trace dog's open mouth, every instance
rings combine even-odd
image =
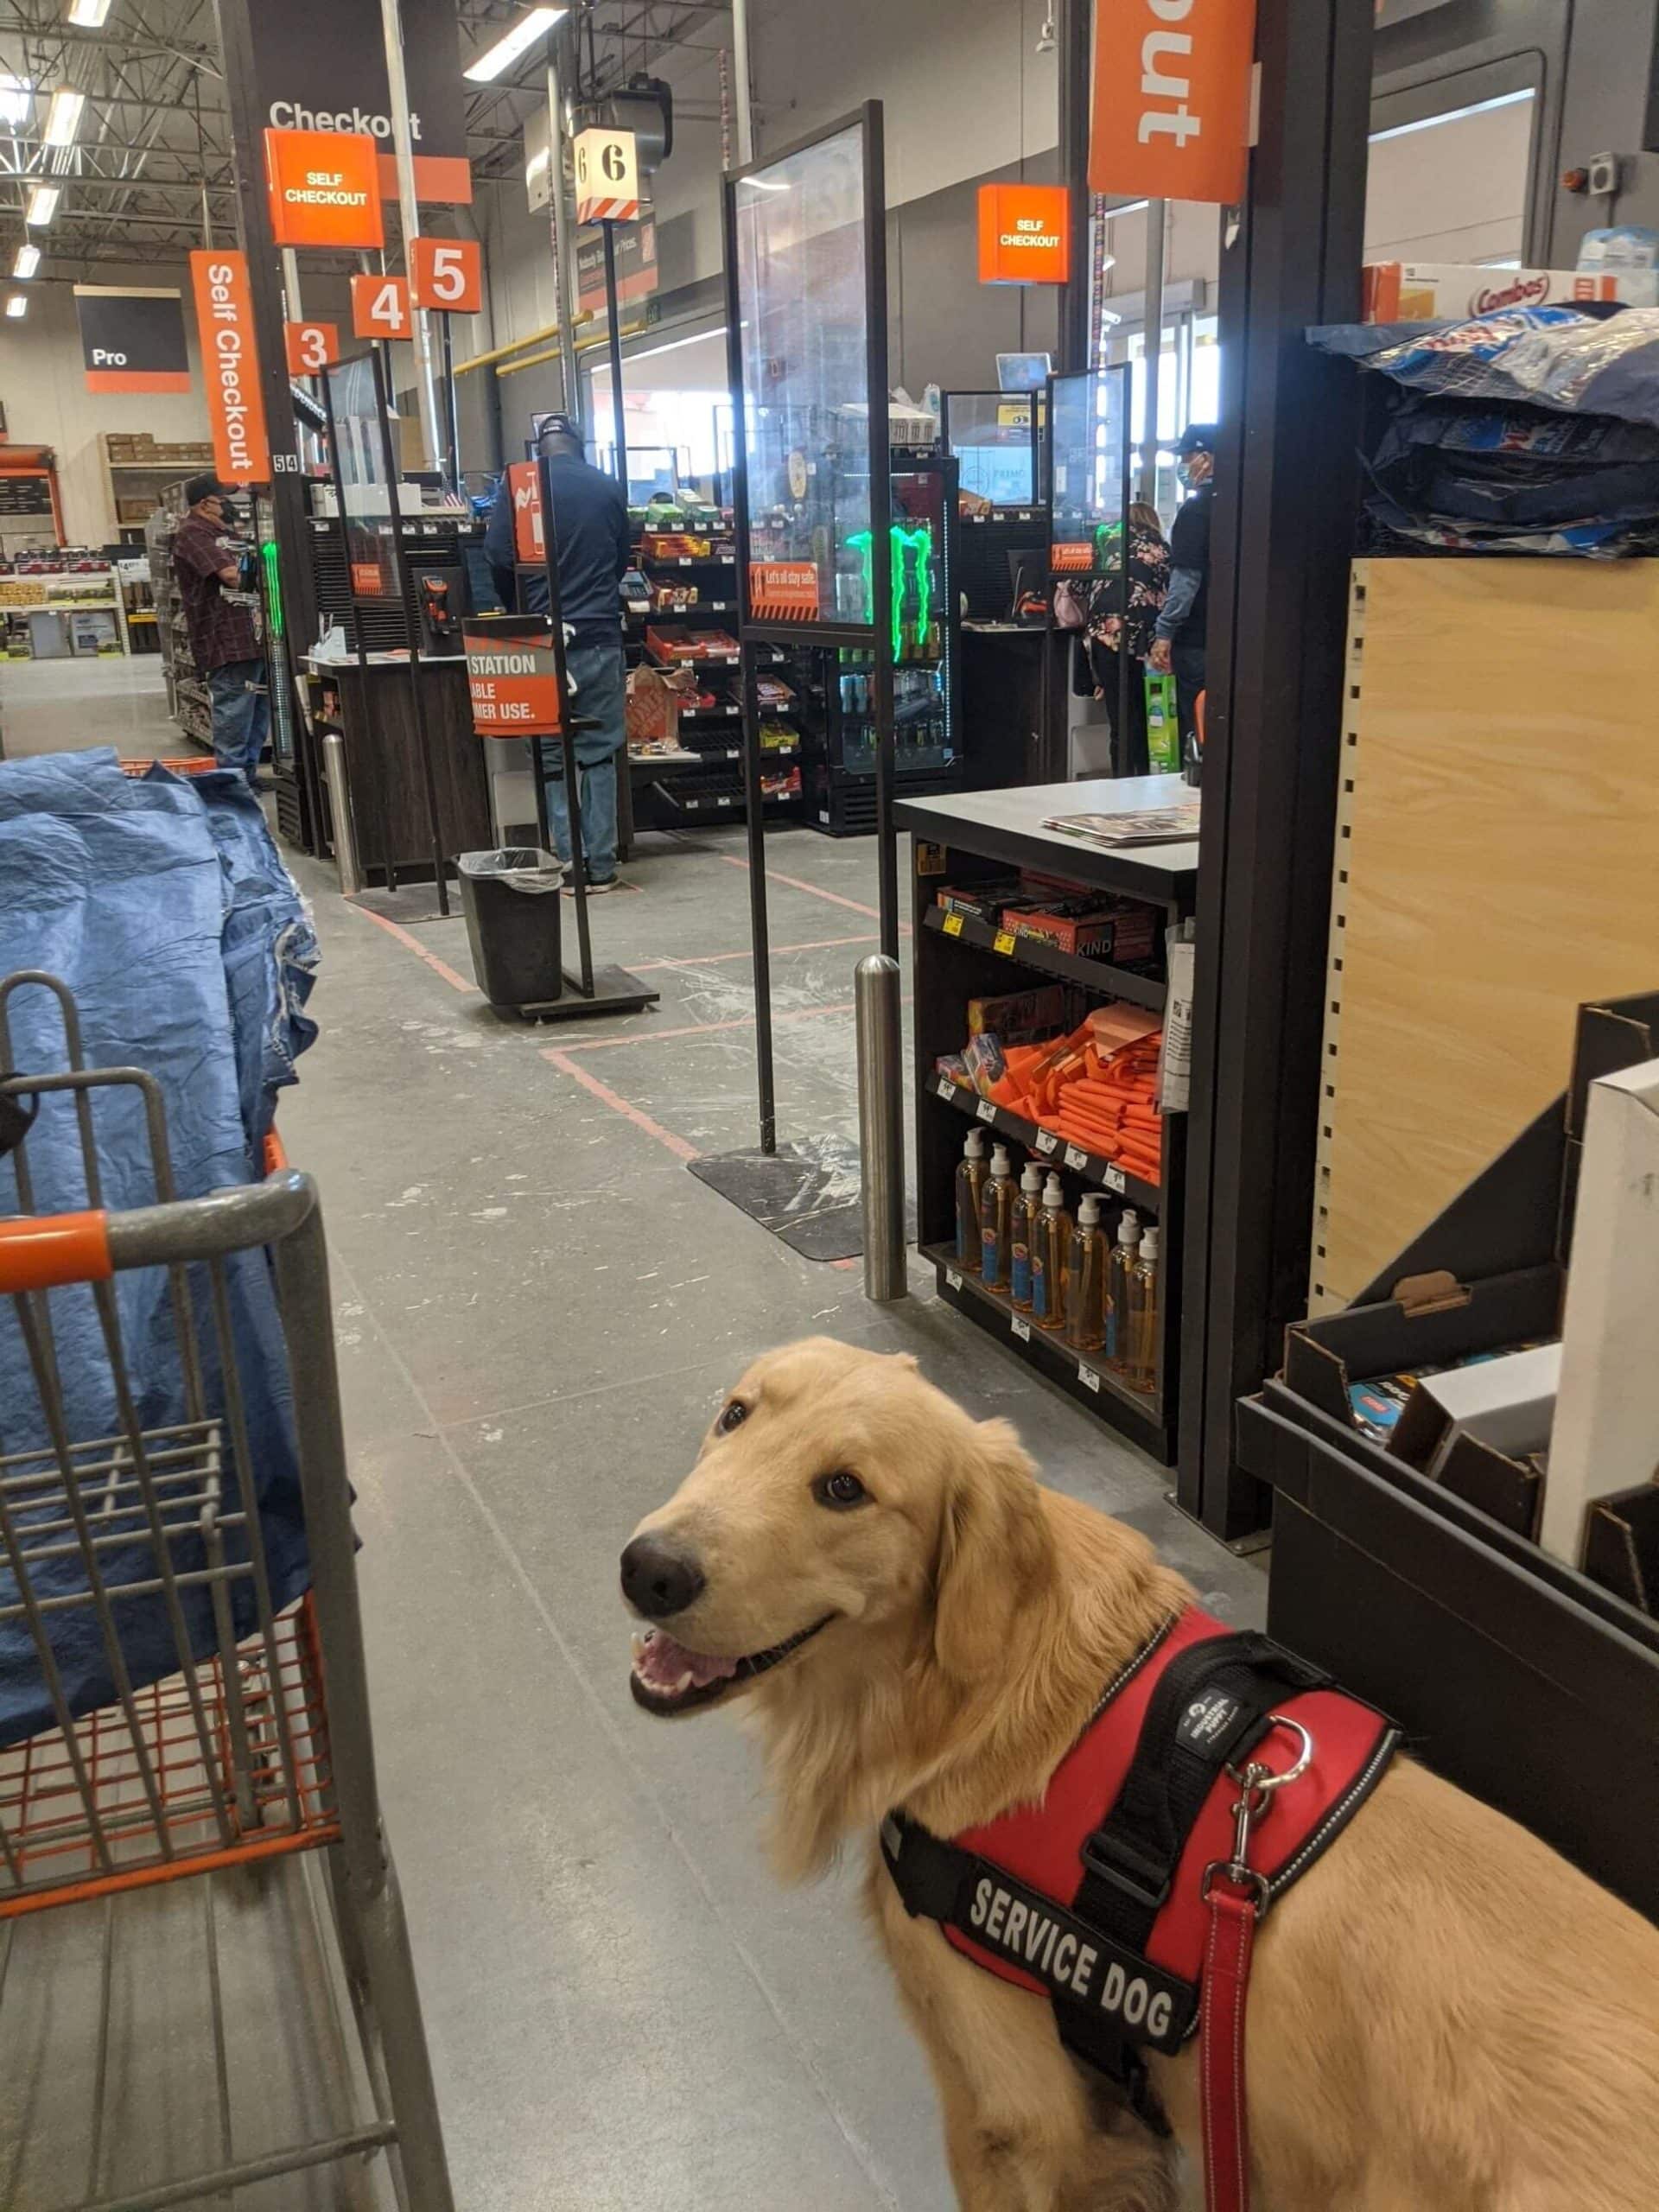
[[[635,1633],[630,1687],[636,1702],[650,1713],[664,1717],[677,1715],[716,1701],[732,1688],[771,1670],[826,1627],[833,1615],[825,1618],[761,1652],[734,1659],[696,1653],[685,1647],[663,1630],[655,1628]]]

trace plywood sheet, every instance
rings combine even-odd
[[[1323,1306],[1351,1298],[1564,1087],[1577,1006],[1585,1000],[1659,987],[1659,563],[1515,559],[1370,561],[1357,565],[1330,971],[1313,1302]]]

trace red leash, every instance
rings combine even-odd
[[[1242,1792],[1233,1808],[1236,1823],[1232,1860],[1206,1868],[1203,1897],[1211,1916],[1204,1967],[1200,2040],[1201,2103],[1207,2212],[1249,2212],[1249,2158],[1245,2070],[1245,2027],[1249,1976],[1256,1926],[1271,1900],[1267,1879],[1249,1866],[1248,1853],[1252,1827],[1271,1807],[1273,1793],[1301,1777],[1313,1759],[1313,1738],[1299,1723],[1274,1714],[1272,1725],[1293,1730],[1301,1739],[1297,1762],[1281,1775],[1255,1762],[1233,1773]]]

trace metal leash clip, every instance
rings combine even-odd
[[[1277,1713],[1269,1716],[1268,1726],[1288,1729],[1300,1740],[1298,1756],[1291,1766],[1280,1774],[1254,1759],[1242,1768],[1229,1764],[1225,1770],[1242,1792],[1231,1808],[1235,1823],[1231,1861],[1211,1863],[1205,1870],[1201,1895],[1208,1902],[1214,1876],[1224,1872],[1237,1887],[1254,1891],[1257,1920],[1263,1916],[1272,1898],[1268,1878],[1249,1864],[1249,1849],[1253,1827],[1270,1810],[1273,1794],[1300,1778],[1309,1768],[1313,1752],[1313,1740],[1309,1731],[1298,1721]]]

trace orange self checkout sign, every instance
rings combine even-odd
[[[979,192],[978,274],[982,283],[1066,283],[1071,275],[1069,195],[1065,186],[983,185]]]
[[[264,132],[270,218],[274,241],[279,247],[327,247],[362,250],[381,247],[385,243],[378,143],[368,133],[270,130]]]

